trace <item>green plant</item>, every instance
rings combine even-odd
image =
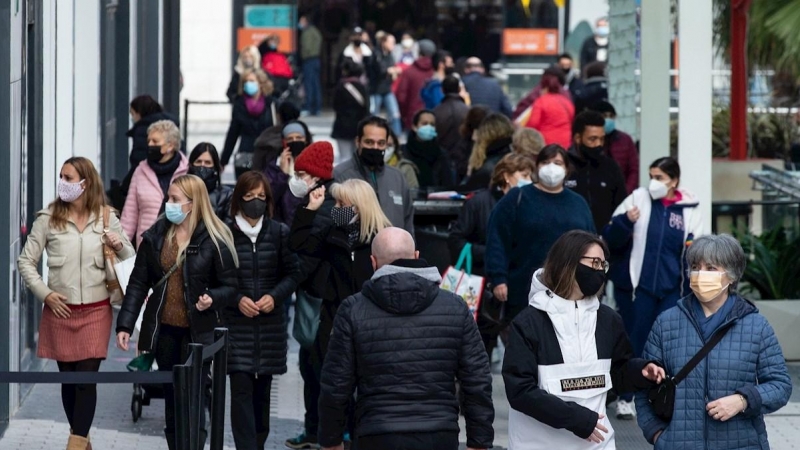
[[[797,249],[800,244],[800,234],[787,230],[782,225],[763,232],[759,237],[748,230],[738,230],[733,234],[739,241],[748,257],[747,266],[744,273],[742,289],[744,294],[757,292],[762,300],[783,299],[795,299],[800,298],[800,265],[796,264],[797,256]]]

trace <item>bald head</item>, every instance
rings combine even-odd
[[[484,68],[481,60],[477,57],[469,57],[465,62],[465,67],[464,69],[465,73],[479,72],[482,73],[484,72]]]
[[[379,232],[373,240],[372,245],[372,257],[374,262],[377,266],[375,269],[388,265],[400,259],[416,259],[415,243],[412,236],[404,229],[393,227],[389,227]]]

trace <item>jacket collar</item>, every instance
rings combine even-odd
[[[718,329],[723,327],[732,322],[737,321],[750,314],[758,313],[758,308],[750,301],[741,297],[737,293],[729,294],[734,297],[735,304],[728,316]],[[698,302],[693,292],[678,301],[678,307],[689,319],[698,331],[702,335],[700,328],[691,311],[691,306],[690,302]]]

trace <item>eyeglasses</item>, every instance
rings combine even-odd
[[[609,262],[600,258],[596,257],[582,257],[579,259],[586,259],[592,261],[591,267],[595,270],[603,270],[606,274],[609,269]]]

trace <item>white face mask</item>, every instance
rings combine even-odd
[[[395,148],[394,146],[390,146],[388,147],[387,147],[384,153],[384,163],[388,163],[394,154],[395,152]]]
[[[538,173],[540,182],[545,186],[549,188],[554,188],[560,186],[563,182],[566,175],[566,169],[562,166],[554,163],[550,163],[540,168]]]
[[[413,46],[414,42],[414,40],[412,39],[403,39],[401,42],[402,47],[405,49],[409,49]]]
[[[296,198],[304,198],[308,193],[310,189],[306,182],[302,179],[295,175],[290,178],[288,185],[291,192]]]
[[[669,190],[668,186],[664,183],[655,179],[651,179],[648,189],[653,200],[657,200],[665,198],[668,194]]]

